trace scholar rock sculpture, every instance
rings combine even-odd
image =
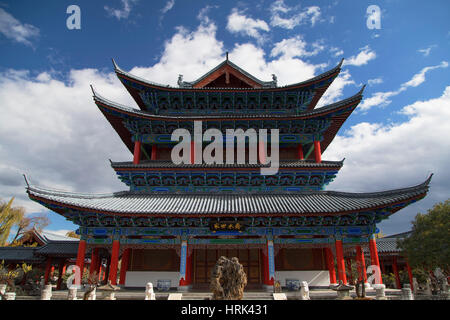
[[[238,258],[234,257],[230,259],[223,256],[222,255],[217,262],[213,270],[211,278],[210,287],[213,293],[212,300],[242,300],[244,289],[247,283],[247,277],[244,271],[243,266],[239,263]]]

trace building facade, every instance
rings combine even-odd
[[[361,101],[364,88],[350,98],[316,109],[318,101],[340,72],[342,62],[334,68],[307,81],[279,87],[275,75],[272,81],[261,81],[227,59],[226,60],[195,81],[187,82],[180,75],[177,87],[162,85],[142,79],[122,70],[114,63],[115,73],[138,105],[140,110],[117,104],[103,97],[93,89],[93,100],[133,156],[128,162],[110,162],[113,169],[129,190],[110,194],[82,194],[57,191],[28,185],[27,190],[29,197],[78,225],[81,238],[78,248],[77,265],[83,270],[86,255],[90,256],[92,273],[99,268],[101,257],[107,257],[109,280],[127,287],[144,287],[147,282],[170,280],[171,286],[183,290],[207,288],[212,268],[220,256],[238,257],[247,275],[249,288],[271,287],[277,280],[284,286],[289,279],[307,281],[311,287],[324,287],[339,281],[348,282],[344,255],[355,256],[361,267],[361,277],[365,276],[364,252],[370,253],[370,265],[380,266],[375,239],[376,224],[413,202],[425,197],[431,177],[421,184],[401,189],[370,193],[349,193],[323,190],[335,178],[344,161],[323,161],[322,155],[342,125]],[[176,129],[186,129],[194,136],[195,123],[200,121],[203,132],[211,128],[224,135],[231,129],[244,131],[267,129],[266,140],[259,140],[256,161],[252,161],[252,151],[247,144],[231,153],[232,159],[245,155],[245,164],[222,160],[210,165],[201,161],[202,151],[208,147],[208,142],[191,139],[190,148],[183,151],[186,161],[177,165],[171,159],[171,153],[178,142],[170,139]],[[268,167],[266,158],[274,143],[270,129],[279,129],[279,170],[274,175],[261,175],[261,169]],[[225,146],[230,142],[223,139],[220,143]]]

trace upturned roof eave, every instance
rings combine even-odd
[[[207,90],[220,91],[234,90],[241,91],[252,91],[283,90],[289,90],[295,88],[306,87],[327,77],[337,72],[339,74],[343,62],[343,58],[337,66],[325,72],[307,80],[296,83],[283,86],[272,87],[264,86],[272,82],[264,82],[250,75],[252,80],[261,84],[262,88],[231,88],[209,87],[205,88],[183,87],[176,87],[162,84],[145,79],[132,74],[121,69],[113,59],[114,69],[118,77],[124,76],[133,81],[162,90],[181,91],[203,91]],[[202,75],[202,77],[192,82],[183,82],[194,85],[205,78]],[[204,76],[206,76],[216,70],[214,68]],[[222,62],[217,68],[222,66],[225,62]],[[242,69],[236,66],[240,71]]]

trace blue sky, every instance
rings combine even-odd
[[[30,213],[42,211],[42,207],[27,199],[21,174],[26,173],[33,184],[77,192],[111,192],[125,189],[109,166],[108,159],[129,160],[131,156],[92,101],[89,84],[93,84],[104,97],[137,107],[113,74],[111,58],[115,58],[120,67],[142,77],[162,83],[175,85],[179,73],[188,81],[195,79],[222,61],[227,50],[231,60],[260,79],[268,81],[275,72],[281,85],[308,79],[335,66],[344,57],[345,63],[341,73],[319,104],[323,105],[343,99],[357,92],[363,84],[367,84],[363,102],[345,124],[323,157],[327,160],[347,159],[339,176],[327,189],[355,192],[368,192],[405,187],[421,183],[431,172],[435,173],[427,198],[399,212],[379,226],[385,234],[410,230],[410,222],[417,212],[424,212],[435,203],[449,198],[450,176],[447,169],[450,155],[450,79],[448,66],[450,47],[450,1],[343,1],[180,1],[113,0],[109,1],[41,1],[0,1],[0,111],[0,198],[6,200],[15,195],[17,205],[25,206]],[[66,26],[67,6],[77,4],[81,11],[81,30],[69,30]],[[367,29],[368,5],[377,5],[381,10],[381,29]],[[54,213],[48,213],[52,223],[47,229],[65,231],[77,228]]]

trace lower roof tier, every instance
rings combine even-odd
[[[28,186],[27,190],[29,197],[77,224],[87,226],[145,226],[153,218],[159,218],[167,223],[167,219],[236,217],[240,218],[251,217],[314,218],[309,222],[313,225],[361,225],[377,223],[411,203],[424,197],[428,191],[431,176],[423,183],[412,187],[373,193],[351,193],[328,191],[305,192],[294,194],[167,194],[121,192],[99,195],[70,193]],[[309,221],[303,219],[303,225]]]

